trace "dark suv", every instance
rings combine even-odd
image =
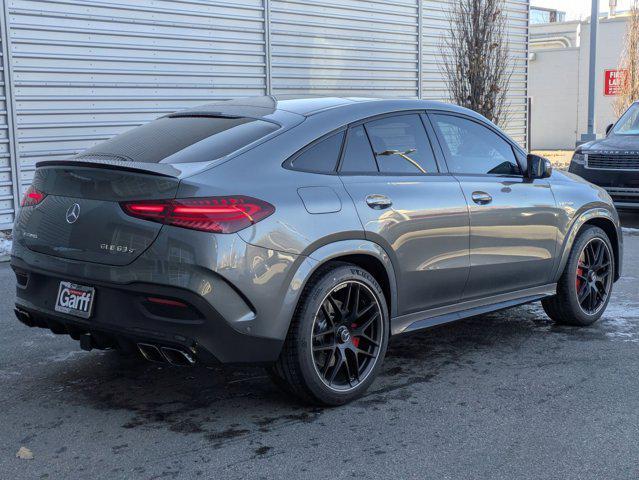
[[[573,156],[570,166],[569,171],[578,175],[589,181],[606,189],[618,208],[628,208],[639,209],[639,102],[634,102],[616,123],[608,126],[605,138],[587,143],[578,147]]]

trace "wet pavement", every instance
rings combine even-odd
[[[291,478],[506,479],[545,478],[638,478],[639,470],[639,229],[626,231],[624,278],[615,285],[613,299],[602,321],[583,329],[554,326],[536,303],[393,339],[381,376],[364,398],[340,409],[319,409],[300,406],[273,387],[260,368],[165,368],[109,352],[83,352],[71,339],[21,325],[13,317],[14,278],[7,264],[0,264],[0,412],[0,478],[146,478]],[[31,461],[14,457],[21,446],[34,453]],[[639,228],[639,216],[623,215],[628,227]]]

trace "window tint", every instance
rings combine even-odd
[[[293,160],[292,165],[295,169],[315,172],[326,173],[334,172],[339,158],[344,132],[340,132],[316,143],[302,152],[298,157]]]
[[[365,127],[368,134],[381,172],[401,174],[406,173],[437,173],[438,169],[430,143],[420,117],[416,114],[388,117],[367,123]]]
[[[231,153],[277,130],[278,126],[269,122],[248,118],[206,117],[195,117],[180,116],[176,117],[164,117],[121,134],[86,151],[82,156],[99,155],[113,156],[135,162],[158,163],[177,163],[215,160]],[[200,144],[197,149],[186,149],[196,144]]]
[[[339,171],[347,173],[378,173],[377,167],[369,141],[363,126],[362,125],[349,129],[341,167]]]
[[[488,174],[515,175],[521,174],[511,145],[496,133],[476,122],[455,116],[437,114],[432,117],[442,139],[444,148],[447,153],[447,162],[451,173]]]

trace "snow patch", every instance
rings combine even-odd
[[[610,338],[614,338],[635,343],[639,342],[639,306],[635,303],[618,302],[611,301],[606,310],[602,318],[603,326],[606,330],[605,334]]]
[[[6,235],[0,232],[0,257],[10,255],[12,246],[12,240],[6,237]]]
[[[624,227],[622,230],[623,234],[633,236],[639,236],[639,228],[635,228]]]
[[[65,352],[48,358],[49,361],[56,362],[65,362],[74,358],[78,356],[83,356],[87,354],[87,352],[83,351],[68,351],[70,352]]]

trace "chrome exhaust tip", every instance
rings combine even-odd
[[[35,323],[33,319],[29,313],[17,307],[15,309],[14,307],[14,312],[18,320],[24,324],[25,325],[30,327],[34,327]]]
[[[157,363],[164,363],[166,362],[165,358],[162,354],[157,346],[149,344],[143,343],[138,343],[137,346],[138,349],[141,354],[146,360]]]
[[[161,351],[167,361],[171,364],[177,366],[190,366],[195,364],[195,359],[187,352],[182,350],[169,347],[161,347]]]

